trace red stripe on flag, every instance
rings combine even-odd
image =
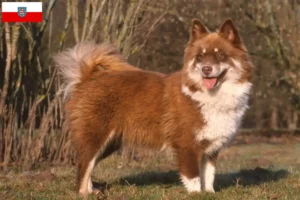
[[[18,16],[18,13],[16,12],[2,12],[2,22],[42,22],[43,18],[42,17],[42,12],[28,12],[27,11],[26,16],[22,17]]]

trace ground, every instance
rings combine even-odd
[[[279,199],[300,199],[300,143],[298,139],[279,140],[275,139],[270,139],[266,140],[262,139],[253,140],[243,139],[242,142],[238,138],[232,145],[223,150],[219,158],[215,184],[216,194],[205,193],[197,194],[188,194],[180,183],[176,169],[175,161],[170,154],[162,153],[157,153],[146,156],[136,156],[130,162],[118,155],[114,155],[100,163],[96,168],[93,174],[93,178],[103,190],[105,194],[99,199],[126,200],[179,200],[218,199],[222,200],[253,199],[268,199],[272,200]],[[75,184],[76,166],[56,166],[42,165],[38,169],[29,171],[15,170],[11,170],[7,172],[0,172],[0,199],[80,199],[75,190]],[[97,199],[96,195],[90,195],[88,199]]]

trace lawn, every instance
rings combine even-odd
[[[180,183],[176,169],[176,164],[174,158],[169,154],[161,152],[152,154],[145,156],[140,153],[129,161],[119,155],[114,155],[98,164],[93,174],[93,180],[104,190],[104,197],[101,199],[124,200],[171,200],[218,199],[224,200],[251,199],[289,199],[300,199],[300,143],[294,139],[290,140],[257,140],[260,142],[236,142],[228,148],[223,150],[219,158],[215,184],[216,194],[205,193],[197,194],[188,194]],[[0,199],[80,199],[75,190],[75,184],[76,166],[52,166],[45,164],[41,164],[37,169],[29,171],[19,170],[14,169],[6,172],[0,172]],[[95,195],[90,195],[88,199],[97,199]]]

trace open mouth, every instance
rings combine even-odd
[[[217,77],[212,77],[210,78],[203,78],[203,82],[204,86],[208,89],[213,89],[217,84],[217,80],[218,82]]]
[[[228,70],[224,70],[218,77],[203,77],[203,83],[206,88],[210,90],[211,89],[215,88],[218,84],[220,81],[221,80],[222,80],[225,75],[227,71]]]

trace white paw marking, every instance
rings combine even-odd
[[[214,185],[213,187],[215,176],[215,166],[210,162],[205,162],[203,166],[202,164],[202,169],[200,169],[201,171],[202,189],[205,191],[214,193]]]
[[[186,188],[189,193],[192,192],[200,192],[201,190],[201,188],[200,177],[196,177],[191,179],[188,178],[183,175],[181,175],[181,179],[183,184]]]

